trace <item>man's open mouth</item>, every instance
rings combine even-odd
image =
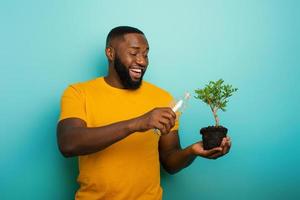
[[[137,68],[129,68],[129,72],[130,76],[133,80],[139,80],[141,78],[142,74],[142,71],[144,70]]]

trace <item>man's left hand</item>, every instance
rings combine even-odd
[[[192,145],[192,149],[194,154],[205,158],[212,159],[216,159],[228,153],[229,151],[231,146],[231,142],[229,137],[224,137],[226,138],[223,138],[221,145],[212,149],[208,150],[204,150],[203,146],[203,142],[201,141],[196,143]]]

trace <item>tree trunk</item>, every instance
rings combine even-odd
[[[217,109],[213,109],[213,113],[215,121],[216,128],[217,127],[219,126],[219,118],[217,114]]]

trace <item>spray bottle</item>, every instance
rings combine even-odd
[[[173,112],[176,112],[174,113],[179,112],[181,114],[186,107],[187,103],[188,99],[189,101],[190,96],[191,96],[189,92],[185,92],[184,96],[176,102],[174,106],[172,108]],[[154,132],[160,136],[161,136],[161,132],[157,129],[154,129]]]

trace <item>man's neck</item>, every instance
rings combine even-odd
[[[111,87],[120,88],[118,89],[123,89],[124,87],[119,79],[120,78],[116,78],[112,76],[108,75],[109,76],[104,77],[105,82],[111,86]]]

